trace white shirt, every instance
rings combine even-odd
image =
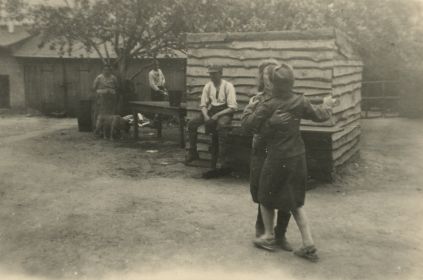
[[[237,109],[236,92],[234,87],[231,83],[226,81],[222,79],[220,85],[217,95],[216,92],[217,90],[212,81],[208,82],[204,87],[202,93],[200,105],[201,108],[213,106],[217,106],[226,105],[230,108]]]
[[[149,72],[149,81],[150,87],[154,90],[158,91],[160,89],[157,87],[161,86],[164,86],[165,82],[165,78],[161,70],[159,68],[156,72],[154,69]]]

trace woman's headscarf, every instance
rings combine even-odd
[[[269,68],[269,75],[270,75],[269,79],[272,85],[273,86],[277,86],[281,93],[285,92],[289,92],[293,90],[292,89],[294,82],[294,74],[293,69],[290,65],[283,63],[281,65],[274,67]]]
[[[280,64],[277,60],[273,59],[266,59],[259,64],[258,69],[259,67],[258,80],[258,91],[260,92],[265,91],[263,92],[271,93],[273,88],[273,84],[270,80],[271,75],[271,71],[274,67],[279,66],[280,66]]]

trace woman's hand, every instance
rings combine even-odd
[[[257,99],[253,97],[254,98],[251,98],[248,105],[247,106],[248,109],[254,111],[256,108],[259,102],[259,100],[257,100]]]
[[[250,98],[249,103],[249,105],[257,105],[259,102],[259,98],[258,100],[257,96],[253,96],[255,97]]]
[[[338,100],[331,97],[332,96],[328,96],[323,99],[323,104],[327,106],[328,107],[332,108],[339,104],[339,101]]]
[[[273,126],[276,125],[285,125],[289,124],[290,120],[293,119],[293,115],[289,112],[284,111],[279,109],[277,109],[270,118],[269,120],[269,124]]]

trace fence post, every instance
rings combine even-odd
[[[385,95],[385,83],[383,80],[381,84],[382,88],[382,115],[383,119],[385,117],[386,107],[387,104]]]

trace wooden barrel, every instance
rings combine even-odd
[[[78,110],[78,128],[80,132],[90,132],[93,130],[92,121],[92,100],[80,100]]]

